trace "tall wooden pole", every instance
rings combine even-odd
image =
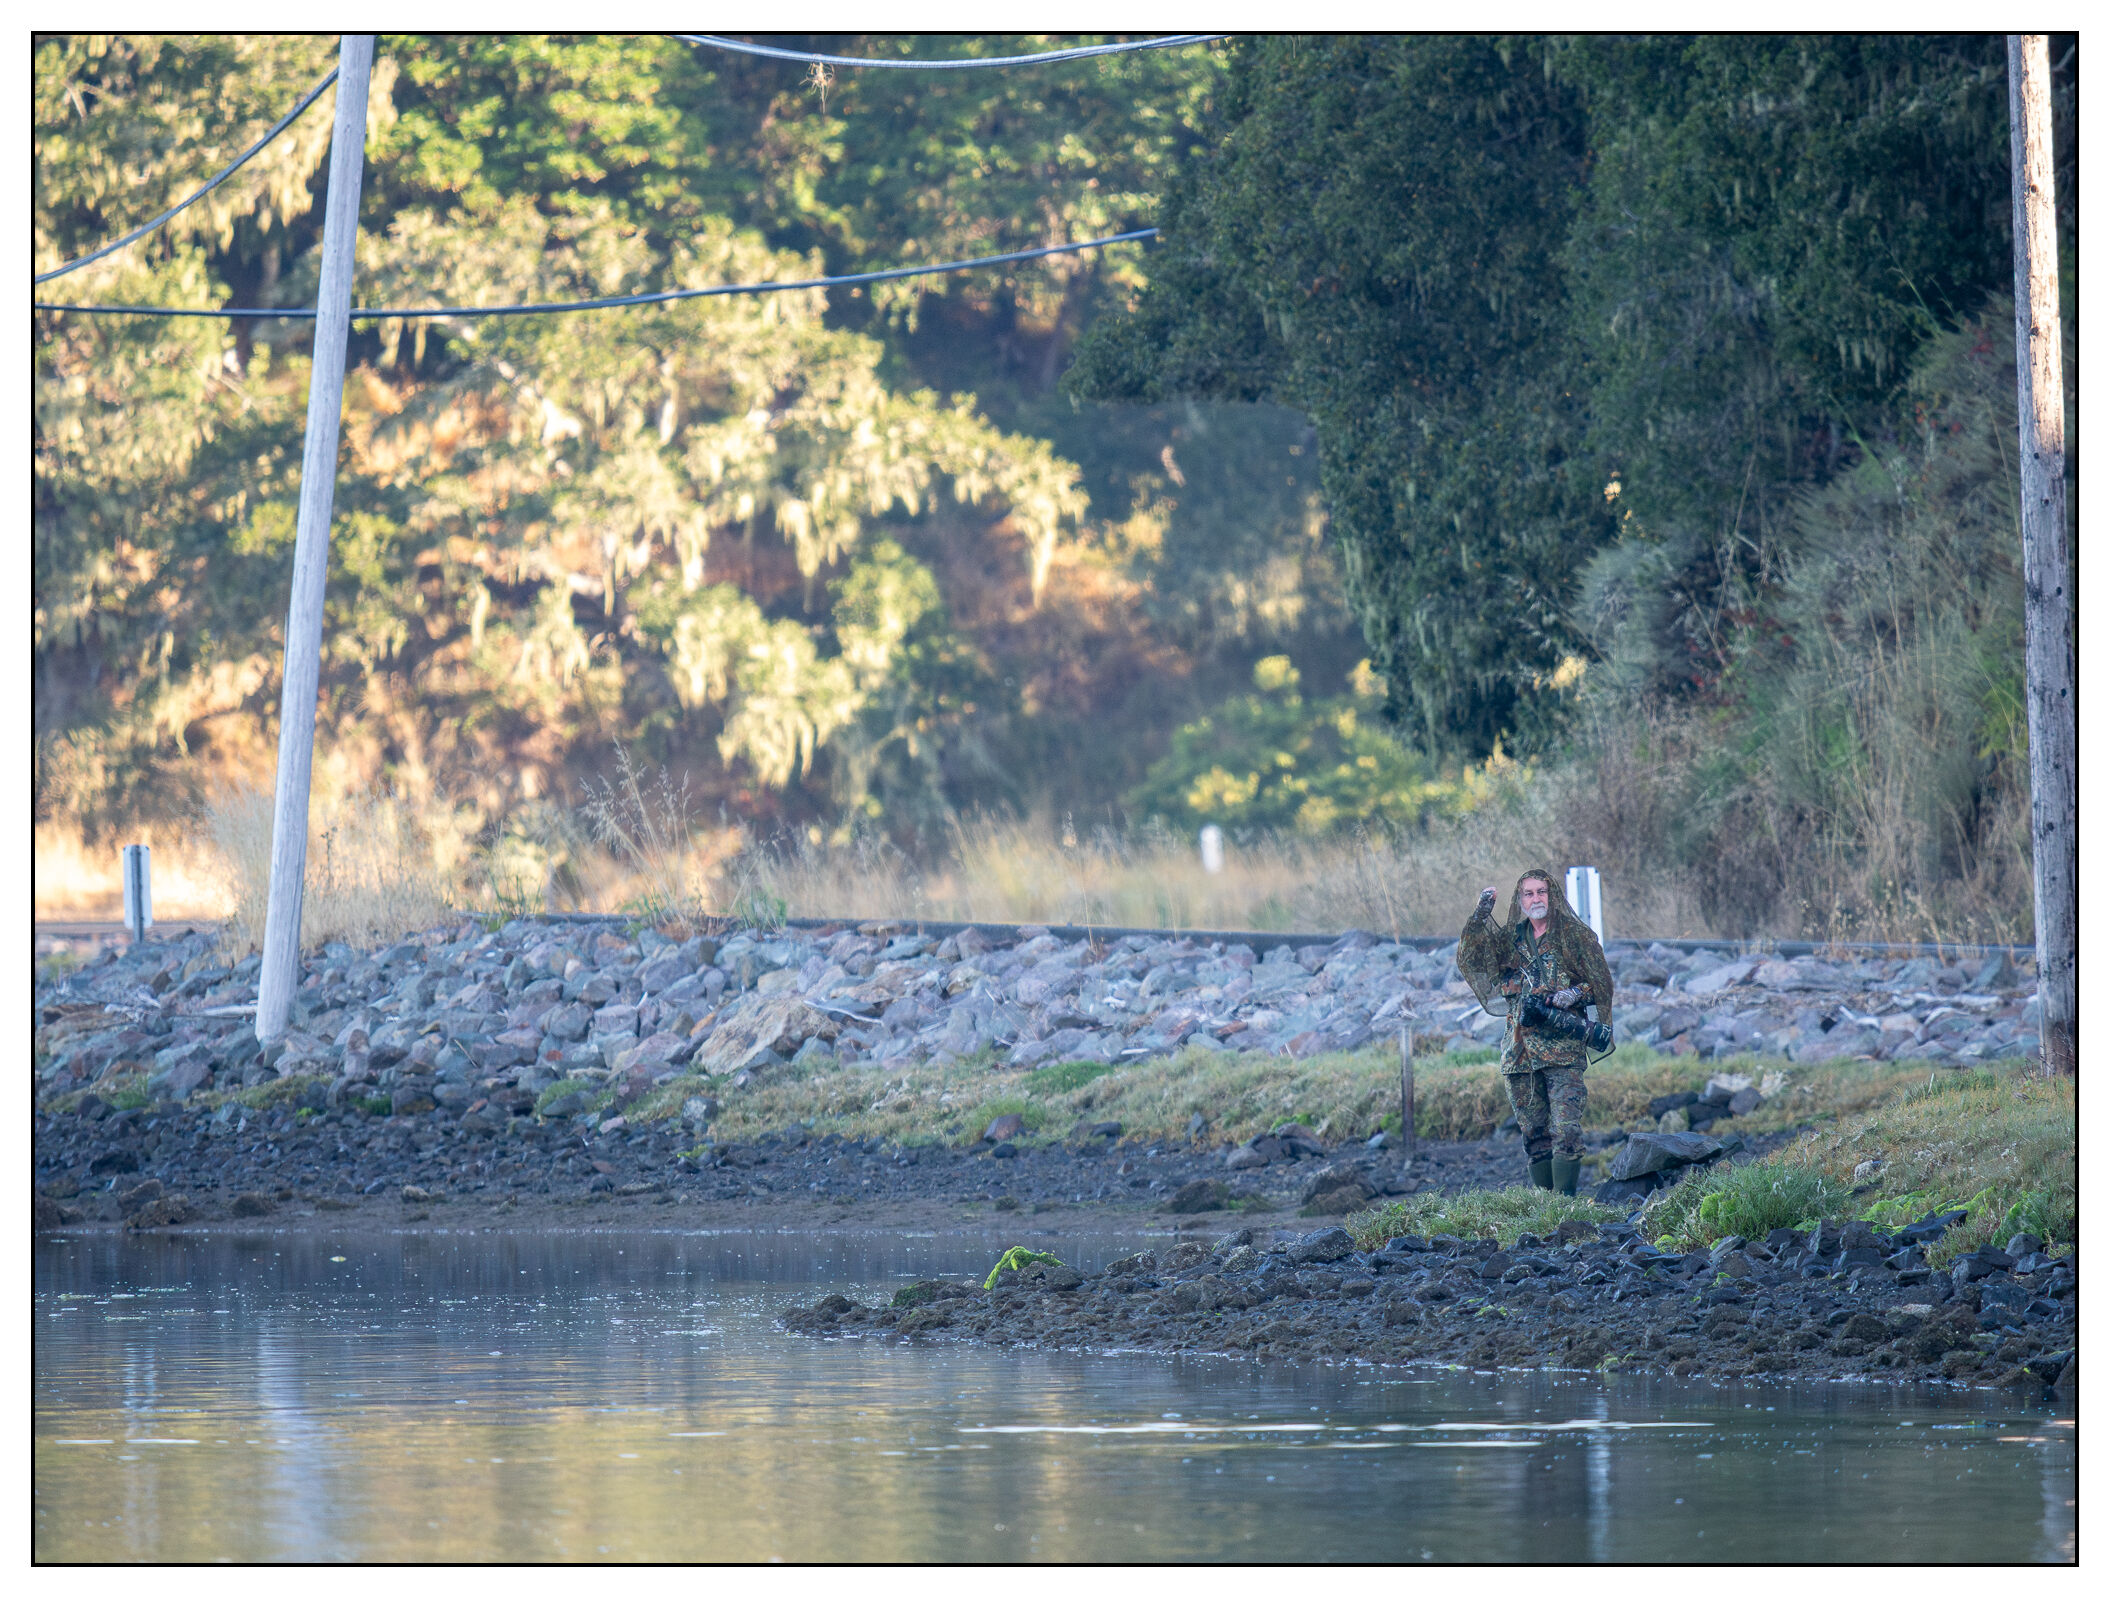
[[[2048,46],[2045,35],[2014,35],[2008,40],[2028,736],[2031,780],[2031,832],[2043,1060],[2047,1073],[2070,1075],[2076,1071],[2077,955],[2077,837],[2075,649],[2067,507],[2063,385]]]
[[[1401,1097],[1402,1145],[1404,1153],[1410,1157],[1418,1151],[1418,1143],[1415,1124],[1415,1088],[1413,1058],[1413,1037],[1412,1028],[1401,1031]]]
[[[344,35],[341,40],[292,588],[287,623],[269,891],[256,1023],[258,1039],[269,1042],[286,1031],[297,975],[325,583],[338,451],[350,300],[363,165],[368,86],[375,45],[373,35]]]

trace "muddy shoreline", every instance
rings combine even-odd
[[[712,1142],[672,1119],[632,1127],[619,1117],[592,1127],[515,1116],[374,1116],[349,1106],[326,1110],[165,1107],[119,1111],[90,1098],[78,1109],[35,1117],[34,1148],[39,1227],[121,1226],[139,1230],[246,1222],[411,1225],[473,1216],[520,1223],[682,1225],[700,1214],[742,1225],[833,1224],[837,1216],[885,1226],[903,1217],[986,1215],[1021,1222],[1074,1215],[1192,1225],[1233,1216],[1255,1224],[1293,1226],[1329,1170],[1357,1179],[1331,1203],[1514,1185],[1527,1173],[1520,1141],[1512,1132],[1477,1141],[1422,1142],[1412,1156],[1363,1143],[1300,1146],[1254,1170],[1233,1164],[1234,1149],[1207,1140],[1153,1140],[1126,1136],[1118,1122],[1084,1124],[1058,1143],[988,1140],[964,1148],[816,1135],[797,1125],[743,1142]]]
[[[797,1334],[1087,1350],[1200,1353],[1369,1365],[1440,1365],[1484,1371],[1551,1368],[1608,1375],[1642,1373],[1716,1382],[1842,1380],[1905,1386],[1996,1387],[2030,1402],[2070,1402],[2078,1393],[2070,1273],[2060,1297],[2031,1299],[2001,1270],[1958,1286],[1940,1274],[1833,1268],[1785,1237],[1696,1256],[1657,1255],[1626,1222],[1597,1228],[1566,1222],[1557,1238],[1523,1237],[1511,1248],[1444,1237],[1395,1239],[1382,1250],[1358,1251],[1342,1228],[1322,1228],[1271,1245],[1249,1228],[1137,1254],[1090,1275],[1054,1262],[1027,1261],[986,1288],[972,1281],[924,1280],[870,1305],[832,1294],[783,1318]],[[2008,1307],[2019,1291],[2028,1305],[2019,1315]]]
[[[1628,1221],[1517,1240],[1400,1239],[1366,1252],[1324,1214],[1319,1174],[1353,1167],[1377,1196],[1511,1187],[1525,1175],[1515,1135],[1396,1151],[1351,1144],[1253,1170],[1229,1170],[1229,1149],[1082,1129],[1064,1144],[906,1148],[791,1129],[746,1143],[698,1148],[677,1126],[578,1128],[366,1115],[350,1107],[319,1113],[96,1110],[36,1118],[37,1228],[76,1236],[115,1232],[319,1236],[647,1231],[750,1232],[932,1231],[986,1237],[992,1265],[1012,1245],[1061,1257],[1065,1237],[1127,1232],[1151,1247],[1091,1278],[1065,1266],[1028,1266],[985,1292],[980,1281],[922,1282],[890,1302],[859,1305],[834,1296],[788,1318],[793,1332],[1087,1349],[1194,1352],[1349,1363],[1649,1372],[1710,1380],[1821,1379],[2000,1386],[2033,1401],[2075,1392],[2075,1260],[1981,1250],[1959,1269],[1929,1270],[1902,1236],[1824,1234],[1825,1253],[1790,1233],[1693,1256],[1659,1255]],[[1206,1183],[1207,1207],[1177,1212]]]

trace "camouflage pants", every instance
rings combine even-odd
[[[1573,1068],[1548,1068],[1505,1075],[1505,1085],[1524,1139],[1528,1161],[1534,1163],[1554,1156],[1571,1161],[1581,1158],[1581,1124],[1587,1096],[1583,1070]]]

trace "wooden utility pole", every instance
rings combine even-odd
[[[2063,386],[2048,41],[2045,35],[2015,35],[2008,38],[2027,708],[2031,787],[2031,830],[2042,1053],[2047,1074],[2072,1075],[2076,1069],[2077,958],[2077,716],[2070,546],[2068,534]]]
[[[286,1031],[297,976],[327,556],[339,445],[342,398],[370,75],[376,36],[344,35],[341,40],[293,577],[285,646],[269,893],[256,1022],[258,1039],[269,1042]]]
[[[1401,1095],[1402,1145],[1404,1153],[1410,1157],[1417,1152],[1418,1144],[1415,1126],[1415,1093],[1412,1028],[1401,1031]]]

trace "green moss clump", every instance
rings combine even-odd
[[[983,1287],[985,1291],[994,1287],[1000,1275],[1007,1271],[1017,1271],[1032,1263],[1059,1266],[1065,1263],[1053,1254],[1036,1251],[1020,1246],[1013,1246],[1002,1255],[985,1280]]]

